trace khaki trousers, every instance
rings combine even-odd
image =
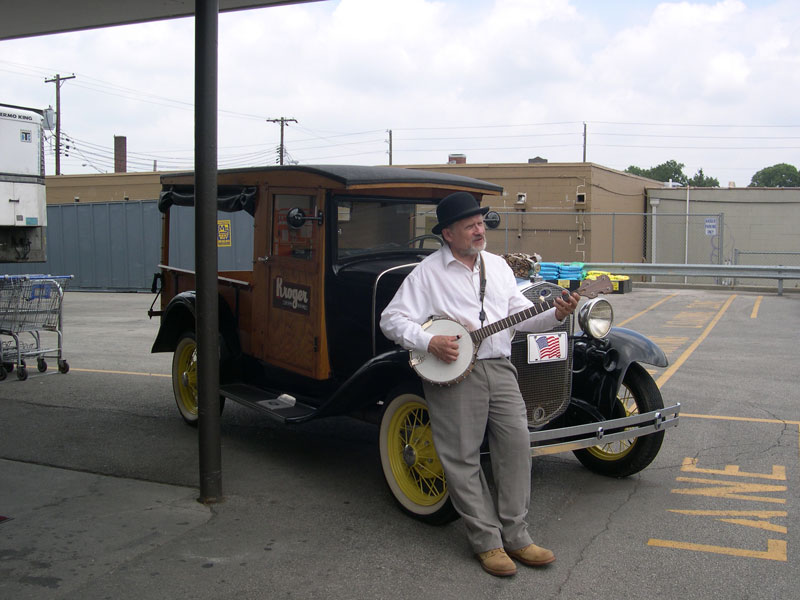
[[[527,527],[526,519],[530,501],[531,473],[530,446],[526,410],[516,379],[516,371],[509,359],[477,360],[474,370],[460,383],[446,387],[423,384],[430,415],[436,449],[443,465],[453,505],[465,523],[470,544],[476,554],[500,547],[518,549],[532,543]],[[480,447],[487,430],[494,484],[497,494],[495,502],[480,463]]]

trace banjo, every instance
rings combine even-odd
[[[422,379],[434,385],[448,386],[464,380],[471,372],[475,363],[479,346],[484,339],[520,323],[555,306],[555,297],[534,303],[531,307],[473,331],[470,331],[460,323],[447,317],[431,316],[421,327],[432,335],[458,336],[459,355],[455,361],[447,363],[427,352],[416,350],[409,351],[409,364]],[[579,295],[589,298],[594,298],[600,293],[610,293],[613,288],[609,277],[604,275],[594,280],[589,280],[576,290]]]

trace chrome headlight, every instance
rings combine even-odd
[[[611,328],[613,321],[613,310],[611,304],[603,298],[595,298],[585,303],[579,310],[578,319],[581,329],[590,336],[594,338],[605,338],[608,334]]]

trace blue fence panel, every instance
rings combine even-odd
[[[123,291],[149,291],[160,261],[162,217],[155,200],[122,202],[58,204],[48,206],[48,225],[46,229],[47,261],[43,263],[0,263],[0,274],[33,274],[74,275],[68,289]],[[218,247],[219,270],[252,270],[253,252],[253,217],[241,211],[236,213],[218,212],[219,221],[230,221],[229,246]],[[194,208],[172,206],[170,222],[170,265],[194,271]]]
[[[149,290],[160,259],[161,229],[162,216],[155,200],[126,202],[48,205],[48,225],[46,229],[47,249],[47,261],[34,263],[2,263],[0,272],[11,274],[40,273],[58,275],[74,275],[69,289],[124,291]]]

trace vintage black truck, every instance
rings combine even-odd
[[[373,422],[379,427],[380,457],[387,484],[403,511],[432,524],[455,519],[441,465],[436,454],[420,380],[409,364],[409,353],[385,339],[378,326],[381,311],[414,266],[443,242],[431,232],[438,200],[455,191],[466,191],[487,204],[503,189],[492,183],[450,174],[402,168],[354,166],[281,166],[220,171],[218,180],[220,396],[265,413],[286,426],[332,415],[350,415]],[[659,389],[643,365],[667,366],[666,356],[654,343],[632,330],[612,327],[613,311],[607,299],[588,301],[556,331],[564,352],[544,359],[536,353],[536,338],[517,333],[512,357],[528,409],[532,455],[571,451],[588,469],[607,476],[624,477],[644,469],[658,455],[665,429],[678,423],[679,404],[665,409]],[[180,235],[177,222],[191,214],[194,198],[192,173],[163,175],[159,207],[163,214],[162,263],[153,283],[160,293],[160,327],[151,351],[173,353],[172,380],[175,400],[183,420],[193,425],[198,420],[195,324],[195,282],[191,241]],[[561,292],[560,286],[533,278],[519,280],[524,294],[534,302]]]

